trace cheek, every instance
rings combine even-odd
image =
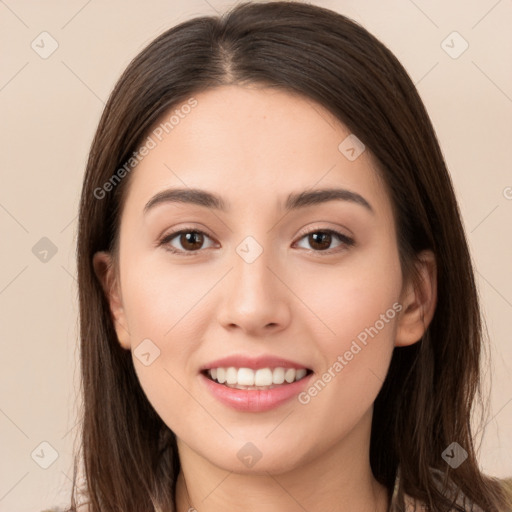
[[[330,326],[336,333],[329,336],[317,336],[317,351],[322,354],[323,365],[318,369],[316,377],[299,398],[309,419],[308,428],[324,436],[327,444],[351,431],[371,408],[385,380],[393,352],[397,318],[400,310],[400,305],[394,300],[396,296],[384,283],[378,283],[383,285],[379,292],[374,286],[366,288],[356,284],[342,288],[345,293],[331,309]]]
[[[207,294],[212,285],[213,276],[207,276],[193,269],[193,266],[173,268],[170,263],[166,261],[165,257],[153,258],[141,258],[129,268],[126,264],[127,272],[123,277],[123,297],[126,317],[130,327],[130,332],[138,336],[153,337],[161,341],[163,346],[169,345],[169,340],[174,338],[179,343],[182,338],[174,336],[192,323],[196,324],[200,319],[196,317],[201,314],[201,308],[197,306],[203,296]]]
[[[134,367],[141,387],[147,399],[162,421],[177,435],[186,439],[191,428],[190,421],[190,415],[196,404],[191,400],[191,396],[184,385],[185,381],[178,368],[169,366],[163,359],[163,354],[149,366],[144,366],[134,358]],[[183,411],[188,411],[184,415]]]
[[[149,402],[168,426],[176,432],[182,432],[186,419],[173,412],[190,409],[190,396],[186,390],[194,356],[201,339],[199,329],[204,322],[200,317],[203,313],[201,308],[195,306],[211,285],[208,281],[202,283],[204,290],[200,289],[201,280],[191,281],[186,273],[179,271],[170,271],[170,265],[147,258],[139,260],[126,274],[123,283],[123,297],[132,346],[133,363],[141,386]],[[153,361],[147,366],[139,356],[142,351],[137,349],[142,340],[149,340]]]
[[[212,285],[211,281],[215,276],[199,279],[197,272],[177,270],[171,271],[168,263],[142,258],[131,266],[127,261],[123,284],[123,297],[126,318],[132,346],[133,363],[141,386],[150,402],[158,413],[173,430],[181,421],[168,412],[183,410],[190,406],[190,397],[185,390],[187,380],[193,370],[194,356],[202,338],[200,330],[205,325],[204,308],[199,307],[201,298],[206,294]],[[144,357],[139,356],[150,351],[152,363],[146,367]]]
[[[363,294],[359,289],[357,294],[353,295],[351,299],[348,295],[338,302],[337,315],[330,318],[330,326],[335,333],[328,336],[317,336],[318,352],[322,354],[323,367],[319,369],[318,376],[331,390],[324,395],[325,403],[334,401],[356,409],[361,406],[363,410],[372,404],[385,378],[393,350],[398,314],[401,305],[393,301],[393,297],[387,294],[378,296],[374,293]],[[322,392],[323,388],[321,383],[316,388]]]
[[[318,311],[322,322],[317,321],[315,329],[318,353],[322,354],[322,365],[317,380],[304,396],[303,404],[310,403],[323,422],[327,420],[330,413],[341,421],[349,416],[354,419],[363,414],[373,403],[386,376],[394,347],[397,319],[402,307],[398,302],[402,283],[398,254],[391,244],[382,243],[372,251],[362,252],[328,275],[320,272],[314,281],[310,275],[307,279],[328,292],[310,295],[312,311]],[[324,411],[331,411],[324,417]],[[339,404],[341,409],[334,405]]]
[[[397,313],[400,307],[397,303],[400,296],[402,281],[401,271],[397,252],[390,243],[382,243],[369,250],[352,254],[338,266],[313,268],[308,271],[304,270],[297,273],[305,276],[296,291],[317,318],[314,324],[317,340],[323,344],[321,352],[330,356],[342,350],[349,350],[352,340],[357,339],[364,343],[365,339],[374,337],[392,342]]]

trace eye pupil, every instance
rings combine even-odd
[[[332,237],[331,233],[323,232],[315,232],[310,234],[310,241],[312,248],[316,245],[319,250],[324,250],[328,249],[331,243],[331,239]],[[319,243],[320,247],[318,247]]]
[[[188,232],[181,235],[182,239],[181,241],[182,245],[185,249],[189,249],[192,250],[200,248],[203,242],[203,235],[198,232]]]

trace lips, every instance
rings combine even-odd
[[[262,356],[254,358],[241,355],[236,355],[213,361],[201,367],[200,375],[202,381],[211,393],[222,403],[240,411],[251,412],[262,412],[277,407],[297,395],[307,384],[313,372],[301,363],[272,356]]]
[[[241,355],[233,355],[225,358],[215,360],[204,365],[199,369],[202,371],[214,368],[225,367],[246,368],[257,369],[270,367],[273,368],[277,367],[301,369],[302,368],[309,369],[306,365],[290,360],[274,356],[264,356],[252,357]]]

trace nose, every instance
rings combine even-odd
[[[226,278],[228,282],[224,289],[222,302],[218,312],[218,320],[221,325],[229,330],[239,329],[248,335],[259,336],[264,336],[281,331],[289,325],[291,316],[290,303],[292,295],[286,284],[287,278],[284,273],[279,271],[280,265],[274,260],[270,261],[267,252],[263,252],[254,262],[249,263],[236,253],[233,258],[233,268]]]

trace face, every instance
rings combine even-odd
[[[385,377],[395,344],[407,344],[402,323],[408,293],[402,278],[391,202],[367,150],[363,151],[344,126],[318,104],[302,97],[262,87],[225,86],[195,95],[196,107],[182,110],[179,121],[167,134],[162,128],[150,135],[156,143],[133,172],[121,216],[116,286],[109,298],[120,344],[132,352],[135,369],[147,398],[181,443],[205,460],[230,471],[251,471],[247,456],[261,457],[253,471],[283,471],[303,464],[343,443],[359,432],[368,432],[373,404]],[[95,261],[97,268],[111,256],[99,253]],[[331,194],[303,196],[326,189],[337,189]],[[408,326],[410,343],[421,336]],[[204,193],[219,197],[219,201],[206,200]],[[169,193],[178,189],[189,193],[173,196]],[[202,190],[203,196],[192,196],[191,190]],[[212,375],[228,385],[212,381]]]

